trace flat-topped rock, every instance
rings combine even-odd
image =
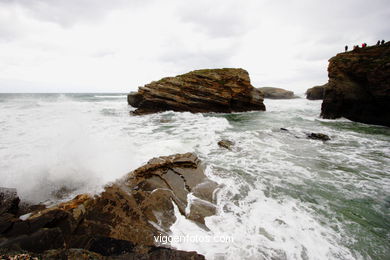
[[[309,100],[323,100],[324,96],[325,89],[327,85],[328,84],[326,84],[319,86],[315,86],[311,88],[307,89],[306,94],[306,98]]]
[[[197,70],[174,77],[169,77],[156,81],[150,83],[142,87],[139,87],[138,92],[133,92],[128,95],[128,104],[137,108],[133,113],[138,115],[159,112],[171,110],[176,111],[203,112],[219,112],[223,113],[238,112],[257,110],[264,111],[263,94],[251,85],[249,75],[246,70],[233,68],[226,68],[222,69],[213,69]]]
[[[263,88],[258,88],[260,91],[264,93],[264,98],[275,99],[290,99],[297,98],[297,96],[295,96],[293,91],[286,90],[281,88],[269,87],[261,87]]]

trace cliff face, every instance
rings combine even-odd
[[[254,110],[265,110],[265,106],[263,103],[263,94],[251,85],[248,72],[242,69],[226,68],[228,69],[218,69],[198,70],[174,77],[168,77],[151,83],[139,88],[138,92],[128,94],[128,103],[138,109],[133,113],[138,114],[142,114],[158,112],[170,110],[177,111],[202,112],[221,112],[225,113],[234,112],[240,112]]]
[[[366,123],[390,126],[390,42],[383,45],[363,48],[353,51],[339,54],[329,60],[329,65],[328,69],[329,81],[324,94],[324,100],[322,104],[322,109],[321,116],[330,119],[345,117],[351,120]]]

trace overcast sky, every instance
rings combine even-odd
[[[197,69],[206,68],[239,67],[248,70],[254,87],[270,86],[281,87],[301,92],[314,85],[326,83],[328,59],[344,49],[345,44],[351,45],[366,42],[370,45],[381,39],[390,40],[390,0],[291,0],[287,1],[269,0],[184,0],[0,0],[0,92],[126,92],[137,89],[137,87],[166,76],[173,76]]]

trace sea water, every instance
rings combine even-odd
[[[16,188],[22,200],[49,204],[68,199],[79,193],[99,193],[105,185],[147,162],[153,157],[178,153],[195,152],[207,166],[207,176],[221,184],[216,196],[218,213],[214,216],[206,218],[207,231],[177,214],[177,221],[172,227],[172,235],[178,236],[191,235],[214,237],[232,237],[233,241],[222,243],[199,242],[171,243],[178,249],[198,252],[212,259],[390,259],[390,129],[385,127],[362,124],[343,119],[335,120],[324,120],[319,117],[321,101],[310,101],[305,99],[281,100],[264,100],[268,111],[225,114],[200,114],[168,112],[133,117],[128,113],[135,109],[127,106],[125,94],[0,94],[0,186]],[[329,135],[332,140],[325,142],[306,138],[306,133],[319,132]],[[219,147],[216,142],[225,139],[235,142],[233,148],[229,150]]]

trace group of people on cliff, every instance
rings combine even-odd
[[[378,40],[376,46],[382,45],[385,44],[385,40]],[[353,48],[353,50],[356,50],[360,48],[359,45],[354,45]],[[361,46],[361,48],[363,48],[367,47],[367,43],[362,43]],[[345,48],[345,52],[349,51],[348,50],[348,45],[346,45]]]

